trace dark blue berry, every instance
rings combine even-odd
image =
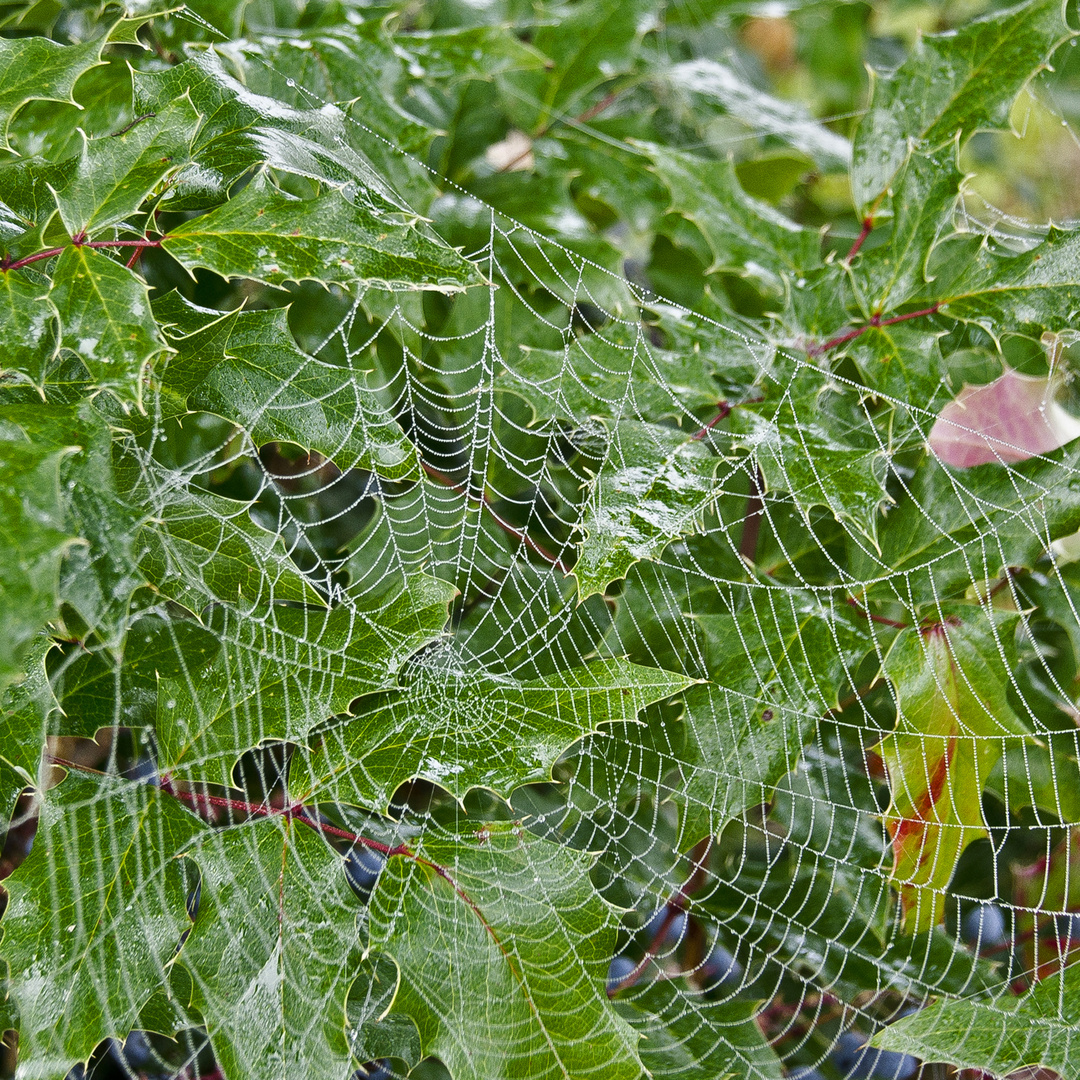
[[[610,963],[607,979],[607,989],[609,993],[614,993],[623,981],[635,970],[636,964],[630,958],[623,956],[615,956]]]

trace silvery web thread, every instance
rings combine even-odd
[[[693,565],[693,559],[683,544],[675,544],[672,550],[677,550],[679,562],[671,561],[671,551],[659,560],[660,564],[671,569],[688,575],[692,574],[703,580],[709,580],[710,576],[707,570]],[[498,226],[501,234],[508,242],[512,242],[513,235],[519,232],[541,245],[559,251],[563,255],[577,261],[582,270],[589,261],[574,255],[557,243],[541,237],[526,228],[512,222],[506,230]],[[472,538],[467,538],[466,530],[462,530],[461,542],[455,563],[464,568],[467,582],[471,583],[478,561],[469,554],[469,550],[476,548],[476,537],[479,533],[479,524],[472,523]],[[483,358],[480,362],[486,365],[485,374],[490,375],[498,359],[494,356],[492,335],[494,315],[490,315],[488,323],[477,330],[485,337]],[[281,504],[281,530],[291,532],[296,538],[293,544],[300,544],[304,531],[304,523],[296,521],[288,511],[289,501],[286,497]],[[902,575],[900,580],[894,582],[888,567],[882,567],[881,582],[892,583],[895,587],[898,600],[912,604],[913,600],[905,591]],[[338,329],[344,343],[346,354],[350,360],[360,355],[364,347],[349,343],[347,332],[348,328],[346,319]],[[402,392],[402,400],[423,401],[423,387],[406,379]],[[934,418],[933,411],[922,409],[913,409],[901,401],[893,404],[909,408],[914,414],[918,415],[923,426],[927,432]],[[390,541],[394,546],[393,557],[407,564],[411,561],[415,564],[417,558],[397,549],[397,533],[390,532]],[[842,805],[843,793],[830,793],[832,800],[823,807],[818,804],[813,807],[816,813],[823,812],[828,814],[834,805]],[[395,313],[405,327],[414,332],[418,338],[431,337],[417,326],[410,325],[406,316],[400,309]],[[668,881],[656,878],[657,889],[654,898],[659,903],[664,897]],[[697,649],[696,642],[691,638],[681,637],[678,642],[672,643],[683,649]],[[573,282],[570,293],[576,301],[582,291],[588,297],[588,293],[583,283]],[[771,499],[766,501],[762,511],[767,519],[776,512],[776,501]],[[835,588],[823,588],[807,586],[810,590],[823,592],[827,604],[830,600],[830,594],[835,593]],[[651,358],[648,353],[648,342],[641,342],[641,355],[647,364]],[[246,445],[235,453],[237,457],[250,456],[253,447]],[[669,593],[673,610],[678,610],[680,597],[678,593]],[[480,425],[473,425],[474,438],[479,439],[481,432]],[[934,987],[930,981],[921,985],[923,992],[928,992]],[[821,857],[812,849],[807,847],[807,858]],[[703,666],[705,658],[698,656],[692,658],[695,664]],[[238,732],[239,737],[252,738],[258,732],[249,732],[242,735]],[[806,979],[809,993],[814,987],[813,979]],[[954,483],[959,493],[963,493],[962,486],[957,478]],[[791,923],[791,933],[797,933],[799,928],[797,923]],[[482,653],[470,659],[479,661],[484,659],[486,654]],[[798,500],[798,492],[792,492],[792,501],[797,504]],[[747,894],[747,903],[752,904],[754,899],[753,894]],[[536,629],[538,634],[551,628],[539,626]],[[382,138],[369,129],[365,129],[371,137]],[[492,211],[492,229],[496,228],[496,217]],[[214,455],[208,453],[206,465],[209,465]],[[428,515],[425,507],[421,519],[421,524]],[[717,478],[722,482],[718,486],[723,490],[723,473]],[[881,881],[877,875],[871,875],[875,883]],[[540,596],[540,588],[533,593],[533,598]],[[447,503],[454,501],[448,496],[442,496]],[[544,319],[543,313],[535,312],[537,318]],[[349,121],[362,127],[354,118],[350,117]],[[318,355],[321,350],[316,348],[310,351]],[[852,807],[864,812],[866,807]],[[489,257],[494,258],[493,249],[489,251]],[[683,559],[689,559],[689,567],[684,563]],[[600,267],[592,266],[591,270],[598,271]],[[795,358],[798,365],[806,363]],[[865,585],[869,582],[862,581],[855,584]],[[571,286],[570,282],[563,282],[564,285]],[[267,484],[274,482],[268,477]],[[501,214],[499,220],[506,220]],[[837,570],[842,572],[842,568],[837,566]],[[676,310],[678,305],[671,304]],[[571,786],[575,781],[571,777]],[[425,493],[425,503],[428,497]],[[560,617],[557,613],[555,619]]]

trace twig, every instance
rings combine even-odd
[[[940,310],[941,302],[937,302],[928,308],[883,319],[880,313],[873,315],[865,324],[834,337],[820,344],[812,343],[807,347],[807,353],[812,357],[819,356],[833,348],[859,337],[871,328],[883,327],[925,316],[936,314]]]
[[[680,913],[686,910],[689,900],[689,894],[699,889],[706,872],[706,866],[714,839],[710,836],[698,842],[691,850],[689,857],[694,867],[686,880],[666,903],[664,914],[652,937],[644,955],[637,965],[618,982],[607,987],[608,998],[637,982],[650,961],[659,951],[670,927]]]

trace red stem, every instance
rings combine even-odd
[[[162,240],[140,240],[86,241],[81,234],[71,239],[71,244],[51,248],[17,260],[12,260],[6,255],[0,262],[0,272],[19,269],[32,263],[50,258],[60,254],[69,246],[99,249],[112,248],[135,248],[138,255],[144,248],[160,247]],[[129,268],[135,262],[134,258],[128,264]]]
[[[718,413],[699,430],[691,436],[691,440],[701,440],[714,427],[728,417],[733,407],[725,400],[717,403]]]
[[[874,315],[863,326],[855,328],[819,344],[811,343],[807,349],[807,354],[813,357],[818,356],[837,346],[859,337],[871,328],[882,327],[937,313],[942,303],[938,302],[928,308],[891,317],[887,319],[882,319],[880,313]]]
[[[655,931],[642,959],[622,980],[608,987],[607,994],[609,998],[624,989],[635,984],[652,958],[659,952],[670,926],[680,913],[685,910],[689,901],[689,894],[699,888],[705,873],[705,868],[713,841],[712,836],[695,844],[689,856],[693,863],[693,869],[686,880],[666,903],[664,915]]]
[[[870,612],[863,608],[854,597],[847,597],[848,604],[855,608],[857,614],[873,622],[889,626],[898,629],[907,629],[909,624],[884,617]]]
[[[872,230],[873,226],[873,218],[868,216],[862,221],[862,229],[845,258],[845,263],[849,263],[857,253]]]

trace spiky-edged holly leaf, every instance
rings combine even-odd
[[[633,722],[645,706],[683,691],[692,681],[676,673],[640,666],[619,659],[603,660],[527,681],[470,670],[468,664],[444,650],[420,659],[404,676],[402,687],[360,702],[354,716],[322,732],[322,747],[311,759],[312,778],[304,786],[365,805],[386,806],[399,783],[417,776],[437,783],[461,800],[474,787],[484,787],[507,794],[520,784],[549,780],[553,763],[577,740],[606,724]]]
[[[52,274],[52,288],[48,297],[57,311],[61,330],[60,347],[76,355],[86,368],[92,385],[114,391],[119,397],[136,402],[142,401],[144,365],[168,347],[153,317],[146,283],[108,255],[84,246],[70,245],[61,253]]]
[[[642,1063],[651,1075],[687,1079],[699,1077],[703,1068],[716,1077],[754,1077],[763,1080],[781,1080],[784,1074],[779,1057],[766,1040],[757,1021],[755,1003],[730,997],[713,1001],[698,993],[687,992],[673,980],[659,980],[651,984],[621,995],[616,1007],[618,1011],[642,1038],[639,1048]]]
[[[706,513],[724,486],[717,474],[722,464],[704,441],[668,428],[625,420],[612,429],[606,460],[590,486],[582,527],[585,534],[574,570],[581,599],[604,591],[609,583],[624,577],[631,566],[641,559],[656,559],[674,539],[701,527]]]
[[[167,978],[168,965],[190,923],[185,904],[185,885],[175,857],[199,826],[195,817],[151,786],[106,779],[92,780],[70,775],[43,797],[33,849],[15,876],[4,882],[10,898],[3,919],[3,951],[12,971],[6,987],[19,1012],[19,1059],[21,1070],[49,1075],[87,1058],[101,1039],[136,1025],[142,1006]]]
[[[0,333],[7,344],[6,369],[20,374],[39,387],[43,384],[47,368],[57,351],[57,312],[48,296],[49,288],[48,282],[36,275],[32,276],[20,271],[9,271],[0,277]]]
[[[163,765],[188,775],[205,768],[209,758],[231,767],[239,724],[248,743],[271,737],[303,742],[315,726],[337,713],[347,712],[352,699],[393,686],[405,661],[420,648],[437,638],[445,626],[453,586],[418,573],[383,595],[370,594],[335,608],[261,606],[258,618],[220,607],[214,609],[210,622],[223,646],[208,668],[159,681],[158,731]]]
[[[80,76],[100,63],[104,39],[66,46],[39,36],[0,39],[0,148],[10,150],[7,137],[12,116],[29,101],[73,102],[73,89]]]
[[[60,492],[59,475],[61,462],[76,449],[37,444],[23,437],[0,438],[0,687],[22,678],[22,664],[32,639],[57,612],[60,601],[60,564],[78,538],[69,529]]]
[[[996,11],[959,29],[940,34],[920,36],[911,54],[894,72],[873,72],[870,105],[855,135],[851,178],[854,198],[861,215],[872,214],[872,202],[887,189],[914,146],[935,149],[959,135],[966,136],[979,129],[1006,127],[1012,102],[1038,66],[1046,62],[1059,42],[1073,33],[1063,19],[1062,5],[1056,0],[1032,0],[1001,11]]]
[[[687,691],[684,718],[688,741],[681,759],[685,782],[676,799],[683,809],[684,827],[690,840],[717,832],[736,815],[771,798],[772,789],[792,767],[820,717],[857,691],[855,672],[869,645],[845,612],[814,594],[759,584],[733,593],[716,613],[698,613],[693,621],[703,630],[709,684]]]
[[[777,401],[738,411],[734,420],[747,434],[736,441],[750,452],[770,492],[787,492],[805,517],[811,507],[822,505],[869,540],[876,547],[881,507],[891,501],[886,489],[887,447],[871,422],[860,390],[823,378],[820,371],[806,366],[792,378]]]
[[[909,1015],[875,1035],[873,1045],[967,1068],[990,1071],[999,1076],[1041,1067],[1067,1077],[1079,1064],[1075,1035],[1080,1019],[1080,965],[1073,964],[1037,982],[1029,992],[1020,997],[942,1001]]]
[[[365,371],[320,361],[300,351],[290,333],[284,309],[268,311],[237,312],[221,318],[220,313],[202,312],[209,321],[205,328],[171,341],[178,352],[159,376],[166,390],[175,390],[190,409],[211,412],[240,423],[258,445],[275,440],[318,451],[342,469],[365,468],[394,481],[419,477],[416,448],[408,441],[377,393],[367,386]]]
[[[359,966],[358,905],[342,870],[342,857],[308,827],[280,818],[253,822],[191,846],[188,855],[198,873],[198,912],[179,958],[192,976],[192,1003],[205,1022],[218,1061],[229,1080],[251,1080],[268,1075],[345,1075],[351,1057],[345,1035],[345,997]]]
[[[885,817],[893,843],[893,879],[902,897],[906,924],[914,933],[929,929],[942,920],[946,888],[962,851],[986,831],[980,796],[1004,747],[1026,733],[1006,699],[1010,649],[1009,634],[1015,615],[996,616],[991,610],[974,607],[940,615],[927,625],[902,631],[886,661],[885,672],[894,687],[898,704],[897,726],[878,746],[887,771],[892,801]]]
[[[272,284],[308,280],[349,285],[373,284],[385,287],[456,290],[482,281],[476,269],[453,249],[412,226],[396,222],[351,199],[344,189],[332,189],[314,199],[302,200],[272,188],[264,179],[256,179],[221,207],[175,228],[162,242],[163,248],[188,267],[206,267],[228,278],[247,277]]]
[[[139,118],[126,130],[105,138],[90,139],[83,135],[83,147],[77,163],[68,163],[65,169],[66,183],[56,188],[56,201],[61,219],[70,236],[93,235],[109,225],[129,219],[166,177],[189,163],[192,142],[201,119],[186,94],[157,113]]]
[[[699,228],[710,248],[713,258],[709,271],[729,270],[755,279],[768,289],[781,294],[819,262],[820,239],[815,231],[801,227],[767,204],[750,197],[742,190],[731,162],[712,160],[683,151],[652,144],[642,144],[655,172],[672,193],[672,210],[684,216]]]
[[[186,492],[161,507],[158,512],[139,524],[140,568],[161,593],[197,612],[217,600],[235,604],[240,598],[255,603],[304,602],[322,606],[322,597],[290,560],[279,536],[260,527],[250,518],[250,504],[227,499],[208,493]]]
[[[369,923],[370,944],[392,956],[401,975],[392,1010],[411,1017],[419,1030],[423,1053],[438,1055],[458,1080],[496,1080],[528,1070],[529,1076],[579,1078],[593,1075],[598,1060],[605,1062],[605,1076],[629,1080],[641,1074],[636,1035],[607,1000],[604,983],[618,922],[588,881],[589,856],[536,838],[516,824],[485,823],[459,832],[425,835],[412,860],[392,858],[383,872],[372,902]],[[485,1009],[475,1009],[477,994],[486,1002]]]

